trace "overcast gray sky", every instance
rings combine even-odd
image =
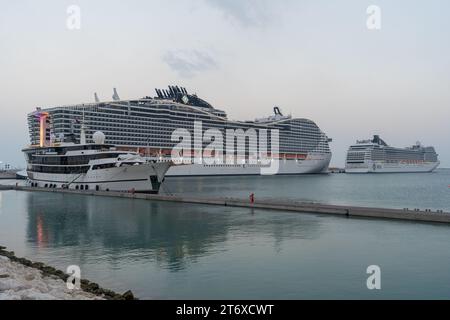
[[[274,104],[296,117],[313,119],[332,139],[333,164],[343,166],[347,147],[356,140],[379,134],[393,146],[405,146],[413,144],[418,140],[427,145],[434,145],[440,155],[443,166],[450,167],[450,62],[450,32],[450,1],[362,0],[325,1],[222,0],[132,0],[10,1],[0,0],[0,32],[1,144],[0,161],[24,165],[20,149],[28,143],[26,114],[39,106],[50,106],[93,101],[93,93],[97,91],[101,99],[110,100],[113,87],[117,87],[121,98],[136,98],[154,94],[154,88],[176,83],[197,93],[215,106],[226,111],[231,119],[247,120],[271,114]],[[381,10],[381,30],[369,30],[366,25],[367,17],[366,8],[376,4]],[[81,10],[81,29],[67,29],[67,7],[77,5]]]

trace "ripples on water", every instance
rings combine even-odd
[[[141,298],[205,298],[246,299],[354,298],[450,298],[450,227],[444,225],[361,219],[346,219],[340,217],[197,205],[185,205],[124,199],[9,191],[0,193],[0,244],[8,247],[19,255],[51,264],[63,269],[72,264],[81,265],[82,276],[98,282],[102,285],[120,291],[131,289]],[[450,209],[450,171],[441,171],[430,175],[337,175],[285,177],[170,178],[166,180],[165,189],[175,193],[245,197],[252,191],[259,197],[273,197],[323,202],[400,207],[412,207]],[[382,267],[382,290],[375,292],[366,289],[366,267],[372,263]]]

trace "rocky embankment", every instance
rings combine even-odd
[[[134,300],[135,298],[131,291],[121,294],[102,288],[97,284],[84,279],[81,280],[81,290],[71,290],[67,288],[66,282],[69,276],[62,271],[38,262],[33,262],[24,258],[19,258],[15,256],[14,252],[5,251],[6,248],[0,246],[0,300],[103,300]]]

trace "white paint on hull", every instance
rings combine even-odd
[[[40,187],[55,185],[55,188],[60,188],[64,185],[70,184],[68,189],[80,189],[82,185],[84,189],[95,190],[98,185],[99,190],[122,191],[127,191],[134,190],[137,192],[151,192],[155,193],[159,191],[159,184],[163,181],[165,174],[171,165],[171,162],[159,162],[157,163],[150,163],[131,166],[127,166],[104,169],[90,170],[85,174],[57,174],[33,172],[28,171],[28,176],[30,181]],[[157,177],[152,179],[151,177]]]
[[[439,166],[440,162],[426,162],[419,164],[409,164],[405,163],[393,164],[381,162],[367,161],[363,164],[356,164],[358,165],[347,164],[346,169],[345,168],[346,173],[411,173],[432,172]]]
[[[259,164],[252,165],[248,164],[234,165],[226,165],[228,164],[218,165],[193,164],[191,165],[180,165],[171,167],[165,176],[215,176],[238,175],[261,175],[261,170],[263,166]],[[279,160],[279,169],[276,175],[291,175],[300,174],[323,173],[327,172],[331,157],[331,153],[312,153],[304,160]]]

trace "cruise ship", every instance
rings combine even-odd
[[[216,129],[224,134],[228,130],[240,130],[246,132],[253,129],[259,132],[270,132],[277,129],[278,141],[272,143],[272,137],[268,133],[267,144],[269,149],[277,143],[278,152],[269,152],[265,155],[278,162],[277,174],[303,174],[327,172],[331,157],[329,146],[330,138],[311,120],[283,115],[279,107],[275,107],[273,115],[251,121],[231,121],[225,112],[214,107],[209,103],[195,94],[191,94],[184,87],[170,86],[166,89],[155,89],[156,95],[134,100],[121,100],[115,88],[112,100],[107,102],[101,102],[96,93],[94,103],[43,108],[39,108],[28,115],[29,132],[31,144],[39,143],[39,121],[35,114],[47,114],[45,135],[51,140],[58,136],[72,134],[78,135],[81,129],[80,120],[84,113],[86,121],[86,133],[89,140],[95,131],[105,132],[106,143],[115,145],[121,150],[133,150],[145,157],[166,160],[173,156],[172,152],[177,143],[172,136],[176,130],[187,130],[190,134],[194,133],[196,124],[200,122],[202,134],[211,129]],[[247,143],[245,152],[232,163],[226,160],[216,163],[195,162],[171,167],[166,176],[248,175],[261,174],[261,169],[265,164],[261,161],[251,162]],[[209,144],[203,140],[201,147],[206,148]],[[184,156],[194,158],[192,154]]]
[[[345,173],[395,173],[430,172],[434,171],[439,165],[438,155],[433,146],[425,147],[418,142],[414,146],[403,148],[390,147],[379,135],[375,135],[373,139],[357,141],[355,145],[350,146],[347,155]]]

